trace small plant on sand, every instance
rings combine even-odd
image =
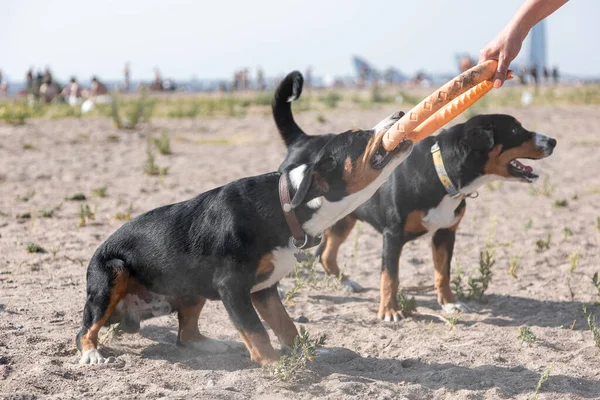
[[[569,257],[570,263],[570,267],[569,269],[570,273],[573,273],[576,269],[579,263],[579,252],[580,251],[576,250],[572,252]]]
[[[589,312],[586,304],[582,304],[582,311],[583,315],[586,320],[588,325],[588,329],[591,331],[594,342],[597,347],[600,347],[600,329],[597,324],[597,319],[595,315],[590,311]]]
[[[60,245],[57,245],[50,248],[50,252],[52,253],[53,258],[55,258],[57,254],[60,249]]]
[[[149,122],[151,115],[151,104],[147,101],[146,97],[146,90],[142,89],[139,95],[131,107],[129,107],[126,113],[126,120],[125,127],[128,129],[135,129],[139,122],[144,121]]]
[[[599,215],[596,219],[596,228],[599,232],[600,230],[600,217]]]
[[[534,196],[541,196],[550,197],[556,188],[557,184],[551,184],[550,182],[550,178],[549,176],[545,176],[543,181],[542,183],[542,187],[540,188],[532,184],[529,188],[529,193]]]
[[[147,151],[147,158],[143,169],[145,173],[151,176],[162,176],[166,175],[168,171],[168,167],[161,167],[156,164],[155,157],[152,151],[149,148]]]
[[[170,139],[168,134],[166,130],[162,129],[160,136],[156,137],[152,139],[158,151],[163,155],[168,155],[172,153]]]
[[[23,145],[21,146],[23,150],[30,150],[34,149],[34,147],[32,143],[26,142],[21,144]]]
[[[485,251],[480,252],[479,271],[480,276],[475,278],[468,278],[468,284],[469,298],[477,300],[481,300],[484,294],[487,289],[492,278],[492,273],[491,269],[495,262],[494,256],[492,251],[486,249]]]
[[[458,299],[468,301],[474,300],[481,301],[492,279],[493,274],[491,269],[495,263],[494,252],[486,248],[485,250],[480,252],[479,264],[477,268],[480,276],[475,277],[469,276],[467,280],[467,289],[466,294],[463,285],[463,274],[458,267],[457,272],[451,283],[453,286],[453,291]]]
[[[402,289],[397,292],[397,297],[398,309],[404,317],[408,317],[414,314],[417,310],[417,304],[416,300],[414,296],[409,298],[409,297],[405,295],[404,291]]]
[[[463,289],[463,277],[464,273],[457,259],[455,263],[457,265],[455,269],[454,278],[451,280],[452,290],[455,294],[456,297],[460,300],[467,300],[467,297]]]
[[[563,229],[563,240],[567,240],[567,238],[573,236],[573,233],[571,229],[565,226]]]
[[[457,315],[451,316],[446,317],[446,320],[449,326],[450,330],[453,330],[460,319],[461,314],[459,312]]]
[[[107,189],[108,191],[108,189],[107,185],[103,185],[103,186],[96,188],[92,190],[92,195],[96,197],[100,197],[103,198],[108,196]]]
[[[554,206],[558,208],[563,208],[568,206],[568,202],[567,199],[561,199],[559,200],[555,200],[554,202]]]
[[[73,195],[66,198],[66,200],[71,201],[83,201],[87,200],[86,196],[82,193],[77,193]]]
[[[114,218],[120,221],[129,221],[132,217],[133,206],[131,203],[128,208],[127,208],[125,212],[119,212],[114,215]]]
[[[28,202],[29,200],[35,196],[35,191],[31,191],[27,193],[26,194],[17,196],[17,200],[23,202]]]
[[[514,279],[518,279],[517,272],[518,267],[519,263],[519,256],[511,256],[509,260],[509,273]]]
[[[90,221],[95,219],[95,214],[90,208],[88,204],[80,205],[79,220],[78,226],[82,227],[83,226],[84,226]]]
[[[319,262],[319,258],[309,253],[306,253],[306,260],[296,263],[292,274],[293,284],[292,288],[287,291],[284,301],[287,305],[294,305],[294,298],[300,293],[303,288],[308,287],[319,290],[324,290],[337,291],[342,290],[344,286],[341,281],[341,277],[343,276],[343,268],[340,272],[340,276],[338,277],[331,275],[324,275],[322,278],[317,271],[317,265]]]
[[[527,222],[525,224],[524,228],[525,230],[529,230],[533,225],[533,222],[531,218],[529,218]]]
[[[33,242],[29,242],[26,247],[26,251],[29,253],[45,253],[46,251],[44,248],[37,244]]]
[[[26,213],[17,214],[16,217],[18,219],[31,219],[31,213],[29,212],[24,212]]]
[[[313,361],[317,353],[317,349],[324,346],[326,339],[326,335],[322,335],[315,339],[310,338],[309,334],[303,326],[301,325],[299,334],[294,340],[294,345],[290,353],[281,357],[277,364],[266,367],[271,373],[274,378],[282,382],[289,382],[298,378],[298,373],[305,368],[308,361]]]
[[[114,127],[118,129],[122,129],[123,125],[120,115],[120,100],[118,92],[119,91],[115,91],[111,93],[111,118],[113,122]]]
[[[540,391],[542,386],[548,379],[553,369],[554,363],[553,363],[546,367],[539,380],[535,391],[533,396],[530,398],[533,400],[537,400],[537,397]]]
[[[598,272],[595,272],[592,278],[592,282],[598,293],[598,296],[600,296],[600,283],[599,279]]]
[[[519,339],[523,342],[530,344],[536,341],[537,339],[536,335],[533,332],[530,328],[526,326],[523,326],[519,328],[519,332],[518,339]]]
[[[551,234],[547,234],[547,238],[545,240],[543,239],[538,240],[535,242],[536,246],[536,250],[538,253],[549,249],[551,244]]]
[[[62,207],[62,204],[60,204],[50,209],[40,209],[40,216],[43,218],[50,218],[54,217],[55,213]]]

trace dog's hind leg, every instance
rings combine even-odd
[[[239,332],[250,354],[252,360],[262,365],[268,365],[276,363],[279,359],[279,354],[271,345],[269,337],[256,312],[252,304],[251,296],[250,292],[252,287],[247,284],[253,280],[242,274],[235,273],[225,278],[220,280],[217,288],[221,299],[232,321]]]
[[[341,245],[346,240],[356,223],[356,219],[349,215],[337,222],[331,227],[325,230],[323,237],[323,242],[319,247],[316,254],[320,257],[321,263],[326,271],[330,274],[337,277],[341,275],[341,280],[347,291],[352,292],[358,292],[362,291],[362,287],[356,282],[349,279],[344,275],[342,275],[337,262],[338,252]]]
[[[299,335],[296,327],[286,311],[278,294],[276,286],[273,286],[251,294],[252,303],[260,315],[273,331],[278,338],[282,348],[287,351],[293,349],[294,339]]]
[[[76,344],[82,355],[79,364],[99,364],[109,362],[97,351],[98,341],[98,332],[108,319],[121,299],[126,295],[128,285],[129,273],[125,269],[122,261],[117,259],[103,260],[95,256],[90,263],[87,274],[87,298],[83,314],[83,326],[76,338]]]
[[[179,324],[177,341],[177,345],[187,347],[192,347],[206,353],[221,353],[226,352],[232,348],[244,347],[240,342],[232,341],[219,340],[208,338],[201,334],[198,327],[199,316],[206,302],[206,298],[200,297],[186,298],[177,298],[177,307]]]

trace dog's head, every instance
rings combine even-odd
[[[291,183],[296,189],[292,199],[292,207],[296,208],[305,204],[316,211],[304,225],[306,232],[318,233],[349,213],[373,195],[380,185],[384,183],[392,172],[412,151],[413,145],[411,141],[404,141],[391,152],[386,152],[381,145],[383,133],[404,114],[397,113],[384,120],[373,130],[354,130],[345,132],[335,136],[320,150],[312,164],[299,166],[290,172]]]
[[[525,129],[518,120],[509,115],[494,114],[490,115],[478,115],[468,120],[464,125],[460,134],[460,140],[464,156],[464,160],[461,166],[460,176],[464,182],[461,186],[481,176],[528,182],[532,182],[539,178],[532,168],[524,164],[519,160],[528,159],[537,160],[551,155],[556,144],[556,140],[547,136]]]

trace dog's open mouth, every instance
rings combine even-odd
[[[508,168],[508,173],[512,176],[518,178],[524,179],[528,182],[532,182],[538,179],[540,177],[534,171],[534,169],[530,166],[525,165],[516,159],[509,161]]]
[[[372,156],[371,163],[372,167],[377,170],[383,169],[389,162],[395,158],[395,156],[401,153],[408,152],[412,149],[413,142],[411,140],[405,139],[393,150],[390,152],[386,151],[380,143],[376,153]]]

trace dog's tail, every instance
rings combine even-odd
[[[297,71],[293,71],[286,76],[276,89],[272,103],[272,110],[276,125],[283,140],[288,147],[299,138],[306,135],[300,127],[295,122],[291,109],[291,102],[299,98],[301,94],[303,86],[303,77],[301,73]]]

